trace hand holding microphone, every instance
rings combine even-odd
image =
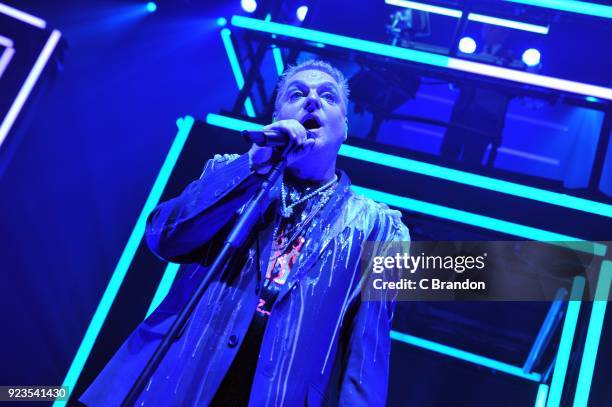
[[[315,138],[309,137],[309,133],[306,129],[298,120],[292,119],[280,120],[264,127],[261,132],[250,132],[249,137],[254,143],[248,153],[251,166],[258,174],[266,174],[271,168],[274,149],[285,147],[289,149],[287,157],[287,165],[290,165],[310,152],[315,143]],[[256,143],[263,144],[258,146]]]

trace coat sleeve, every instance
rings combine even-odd
[[[177,263],[192,263],[200,260],[208,244],[235,216],[236,212],[255,192],[259,184],[259,178],[249,169],[248,155],[218,155],[208,161],[200,178],[194,181],[177,197],[159,204],[148,216],[145,233],[147,245],[156,255],[164,260]]]
[[[395,305],[395,297],[390,298],[386,292],[380,291],[380,298],[372,298],[371,294],[369,299],[357,298],[357,309],[349,326],[349,333],[348,344],[346,352],[344,374],[341,381],[340,406],[385,406],[387,396],[389,372],[389,360],[391,344],[390,333]],[[410,236],[407,227],[401,223],[401,213],[384,207],[383,213],[368,240],[380,243],[376,250],[377,254],[385,252],[391,242],[402,242],[408,246],[401,245],[409,249]]]

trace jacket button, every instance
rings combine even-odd
[[[214,193],[215,198],[216,197],[219,197],[221,195],[221,191],[220,190],[216,190]]]
[[[236,347],[238,343],[238,337],[235,335],[233,334],[229,337],[228,342],[228,346],[232,348]]]

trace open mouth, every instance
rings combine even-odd
[[[321,124],[318,118],[314,116],[306,116],[302,121],[302,125],[308,130],[315,130],[320,128]]]

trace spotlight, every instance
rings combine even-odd
[[[226,18],[222,17],[220,17],[216,20],[216,24],[221,27],[226,25],[227,23],[227,22]]]
[[[157,4],[153,2],[148,2],[146,6],[147,11],[150,13],[152,13],[156,11],[157,9]]]
[[[522,60],[526,65],[531,67],[536,66],[540,63],[540,59],[541,55],[539,51],[538,50],[534,48],[530,48],[525,51],[522,55]]]
[[[474,53],[477,47],[477,45],[474,39],[470,37],[463,37],[459,42],[459,50],[463,53],[470,54]]]
[[[296,13],[296,15],[299,21],[304,21],[308,11],[308,7],[304,5],[297,8]]]
[[[254,0],[241,0],[241,6],[243,10],[249,13],[253,13],[256,10],[257,6],[257,2]]]

